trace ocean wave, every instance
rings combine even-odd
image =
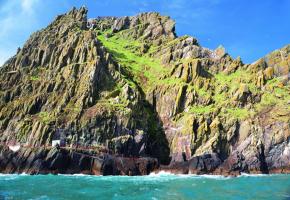
[[[14,180],[20,177],[19,174],[0,174],[0,180],[6,180],[4,181],[10,180]]]
[[[56,174],[59,176],[63,176],[76,177],[84,177],[93,176],[97,176],[95,175],[81,174]]]
[[[195,175],[195,176],[208,179],[214,179],[219,180],[230,179],[234,177],[219,175],[208,175],[204,174],[206,175]]]
[[[100,176],[96,175],[80,174],[57,174],[57,176],[61,176],[62,177],[67,178],[80,179],[78,178],[83,179],[90,180],[99,179]]]
[[[48,200],[51,198],[47,197],[49,196],[43,195],[42,196],[30,199],[33,200]]]
[[[174,174],[169,172],[163,171],[161,171],[157,173],[153,172],[148,175],[150,177],[168,177],[185,178],[199,178],[216,179],[228,179],[233,177],[229,177],[221,175],[210,175],[206,174],[202,175],[192,174]]]
[[[277,177],[277,174],[255,174],[241,173],[242,174],[237,177],[260,177],[271,176],[276,175]]]
[[[113,180],[117,179],[121,181],[123,180],[126,181],[129,179],[134,180],[146,180],[150,181],[151,180],[155,180],[166,181],[174,179],[193,179],[191,178],[197,179],[201,178],[208,179],[217,179],[215,180],[229,179],[233,177],[228,177],[220,175],[207,175],[187,174],[176,174],[166,171],[160,171],[158,172],[152,172],[148,175],[142,176],[129,176],[123,175],[115,176],[111,175],[109,176],[97,175],[77,174],[58,174],[59,176],[74,177],[96,178],[100,179],[109,180]]]
[[[0,177],[5,177],[18,176],[29,176],[29,174],[27,174],[23,172],[24,173],[16,174],[6,174],[0,173]]]
[[[148,176],[154,177],[167,176],[174,176],[175,174],[169,172],[163,171],[161,171],[157,173],[155,172],[151,172]]]
[[[158,181],[168,181],[176,179],[209,179],[222,180],[235,178],[250,177],[262,177],[275,176],[279,176],[279,174],[254,174],[240,173],[242,174],[236,177],[235,177],[219,175],[211,175],[205,174],[201,175],[195,174],[177,174],[171,173],[167,171],[162,171],[158,172],[153,172],[148,175],[144,176],[125,176],[127,175],[115,176],[112,175],[108,176],[99,175],[77,174],[57,174],[57,176],[69,177],[73,177],[77,178],[78,177],[82,177],[88,179],[99,179],[111,181],[115,181],[115,179],[127,181],[130,180],[136,181],[140,180],[147,181],[153,180]],[[17,174],[1,174],[0,172],[0,180],[13,180],[19,178],[17,177],[30,176],[30,175],[25,173]],[[36,176],[56,176],[52,174],[47,174],[49,175],[33,175]]]

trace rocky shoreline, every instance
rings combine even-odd
[[[82,174],[105,175],[146,175],[158,168],[158,163],[157,159],[145,157],[144,158],[122,157],[105,154],[95,156],[59,148],[55,147],[50,149],[51,150],[40,148],[38,149],[24,148],[16,152],[10,150],[2,147],[0,155],[0,173],[17,173],[38,174],[46,174],[50,173],[55,174]]]
[[[166,172],[174,174],[220,175],[227,176],[237,176],[242,174],[240,173],[257,174],[275,174],[279,173],[284,174],[290,173],[290,168],[286,166],[282,168],[272,168],[267,171],[257,170],[249,170],[247,164],[243,163],[242,162],[238,169],[236,165],[229,165],[229,161],[223,162],[214,154],[206,154],[208,155],[194,157],[187,161],[183,162],[172,163],[169,165],[160,165],[156,158],[144,157],[140,157],[136,158],[132,157],[125,157],[107,154],[102,154],[95,156],[71,150],[68,150],[57,147],[49,149],[40,148],[36,149],[27,148],[23,148],[17,152],[13,152],[6,147],[0,146],[0,173],[9,174],[16,174],[24,173],[32,175],[41,174],[76,174],[99,175],[116,175],[139,176],[148,175],[151,173]]]

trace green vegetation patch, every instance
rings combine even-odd
[[[143,88],[147,88],[156,83],[159,82],[161,76],[169,72],[169,70],[162,66],[159,60],[151,58],[146,55],[140,55],[143,53],[137,53],[141,50],[142,43],[136,40],[125,39],[121,37],[118,33],[110,37],[106,36],[111,33],[107,31],[108,32],[99,32],[98,38],[106,48],[113,56],[113,58],[117,60],[121,67],[125,69],[132,74],[131,78],[136,82],[140,84]],[[128,79],[130,78],[124,77]]]
[[[200,115],[207,114],[213,112],[215,110],[215,106],[213,104],[211,105],[205,106],[201,105],[191,106],[189,110],[189,113]]]
[[[248,109],[244,108],[239,108],[235,107],[237,108],[226,108],[224,113],[222,114],[233,116],[234,118],[241,119],[241,120],[246,118],[250,116],[250,111]]]
[[[238,70],[232,73],[228,74],[221,72],[215,75],[215,78],[216,86],[220,85],[221,86],[225,86],[229,87],[229,91],[231,92],[235,90],[242,84],[246,84],[249,88],[252,93],[254,93],[258,91],[258,89],[254,82],[256,74],[252,74],[252,73],[246,70],[242,69],[238,69]]]
[[[31,73],[31,77],[30,75],[29,80],[34,81],[40,81],[42,76],[43,78],[44,76],[44,75],[46,72],[46,68],[44,67],[39,66],[39,67],[34,68]]]
[[[275,78],[269,81],[268,81],[264,87],[264,90],[261,97],[261,101],[254,107],[259,111],[260,111],[270,106],[276,106],[281,108],[283,107],[286,109],[290,109],[290,107],[288,103],[290,100],[290,85],[288,84],[286,85],[282,84],[281,79],[279,78]]]
[[[38,116],[39,120],[45,124],[48,124],[52,121],[53,117],[51,116],[50,115],[48,112],[41,112],[37,114],[39,115]]]
[[[37,76],[31,76],[30,79],[32,81],[39,81],[41,79]]]
[[[97,105],[108,108],[109,110],[116,111],[121,111],[126,114],[128,114],[130,111],[130,109],[128,109],[128,105],[129,101],[123,99],[123,101],[121,98],[119,102],[115,102],[113,99],[110,99],[106,100],[98,101]]]

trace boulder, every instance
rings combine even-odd
[[[220,158],[219,158],[217,154],[203,154],[205,155],[193,157],[189,161],[189,173],[192,174],[202,174],[211,173],[222,164],[222,162]]]

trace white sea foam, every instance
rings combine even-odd
[[[284,194],[285,195],[280,195],[283,197],[287,199],[290,198],[290,195]]]
[[[175,174],[169,172],[163,171],[161,171],[157,173],[155,172],[151,172],[148,176],[156,177],[165,176],[174,176]]]
[[[91,175],[83,174],[71,174],[71,176],[89,176]]]
[[[122,179],[126,181],[126,179],[138,180],[142,179],[143,180],[163,180],[163,181],[175,179],[188,178],[194,178],[198,179],[200,178],[221,180],[234,178],[234,177],[218,175],[211,175],[203,174],[205,175],[189,174],[177,174],[171,173],[167,171],[161,171],[157,172],[152,172],[148,175],[144,176],[109,176],[97,175],[77,174],[56,174],[60,176],[75,177],[76,177],[99,178],[109,180],[114,180],[112,179],[118,178],[118,180]],[[3,177],[2,179],[12,180],[18,178],[16,177],[25,176],[30,176],[30,175],[23,172],[24,173],[18,174],[1,174],[0,172],[0,178]],[[242,174],[236,177],[255,177],[274,176],[278,174],[254,174],[240,173]],[[48,174],[51,175],[53,174]]]
[[[13,176],[18,176],[20,174],[6,174],[0,173],[0,177]]]
[[[169,172],[163,171],[161,171],[157,173],[153,172],[151,173],[146,177],[159,178],[157,177],[168,178],[172,178],[170,179],[179,178],[177,179],[184,178],[194,178],[199,179],[197,178],[214,179],[218,180],[229,179],[233,177],[228,177],[220,175],[205,175],[189,174],[174,174]]]
[[[44,195],[42,195],[42,196],[31,199],[32,200],[46,200],[50,199],[48,196]]]
[[[237,177],[261,177],[268,176],[272,176],[272,174],[255,174],[241,173],[242,174]]]
[[[56,174],[59,176],[76,177],[99,177],[97,175],[93,175],[83,174]]]
[[[17,174],[0,174],[0,180],[14,180],[20,177],[19,176],[18,174]]]
[[[28,176],[30,175],[24,172],[22,172],[22,173],[18,175],[23,176]]]
[[[213,179],[218,179],[216,180],[225,179],[229,179],[233,177],[229,177],[221,175],[195,175],[202,178]]]

